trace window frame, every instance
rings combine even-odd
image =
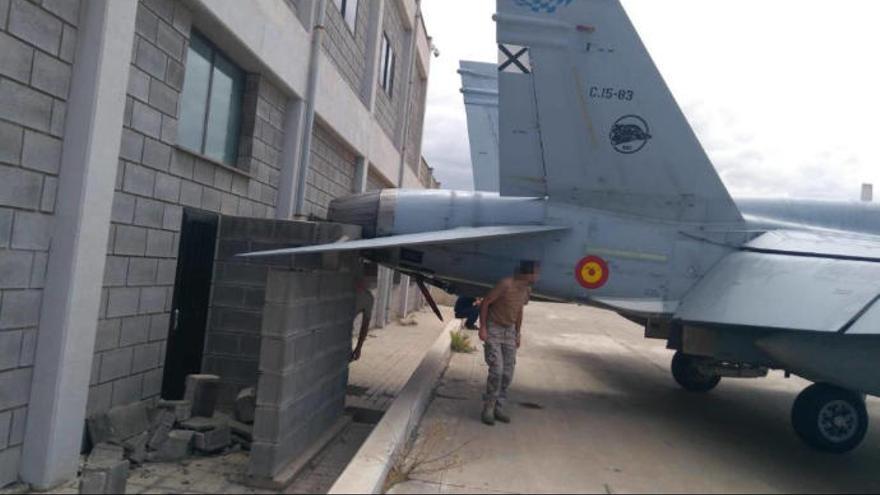
[[[383,37],[381,46],[380,63],[381,70],[379,83],[383,90],[389,98],[393,98],[394,79],[396,64],[396,55],[386,32],[383,32]]]
[[[359,0],[333,0],[333,4],[337,7],[342,17],[345,24],[353,35],[356,33],[357,19],[359,4]],[[353,2],[353,12],[350,12],[350,8]],[[350,13],[352,17],[348,17]]]
[[[180,142],[180,127],[178,130],[177,145],[185,150],[197,155],[237,169],[239,162],[238,157],[241,141],[241,126],[243,118],[247,72],[238,65],[232,58],[227,55],[214,43],[206,36],[194,28],[191,33],[191,38],[198,38],[210,51],[210,59],[206,59],[210,67],[204,105],[205,110],[201,125],[200,147],[196,149]],[[237,69],[241,78],[241,87],[237,93],[231,96],[238,100],[238,114],[237,133],[233,138],[235,142],[235,152],[231,162],[227,162],[225,156],[221,157],[212,156],[207,153],[208,136],[211,113],[211,105],[214,87],[214,77],[217,64],[218,56]],[[182,112],[184,91],[182,89],[180,95],[181,102],[180,107]],[[178,115],[178,123],[181,119],[182,115]],[[184,75],[187,67],[185,63],[184,68]]]

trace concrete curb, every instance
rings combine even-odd
[[[340,494],[361,493],[376,494],[381,493],[386,479],[400,450],[408,440],[420,421],[433,394],[434,386],[447,367],[451,358],[451,339],[450,332],[457,329],[460,323],[457,319],[447,324],[424,358],[374,430],[330,490],[328,494]]]

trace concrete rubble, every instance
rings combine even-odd
[[[87,420],[88,437],[93,448],[83,465],[79,489],[81,493],[124,493],[129,468],[151,462],[180,462],[192,455],[212,455],[224,452],[235,444],[249,450],[252,439],[252,427],[215,410],[216,406],[219,377],[212,375],[190,375],[187,379],[185,399],[181,401],[160,401],[155,405],[144,402],[113,408],[106,412],[94,415]]]

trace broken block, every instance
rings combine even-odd
[[[226,422],[219,418],[212,418],[208,417],[194,416],[188,420],[180,423],[180,428],[198,432],[204,432],[218,428],[227,424]]]
[[[177,401],[163,400],[159,400],[157,406],[158,408],[172,412],[178,422],[185,421],[191,417],[192,413],[192,404],[190,401],[182,400]]]
[[[194,445],[195,449],[203,453],[216,453],[228,447],[231,442],[231,431],[229,427],[224,425],[215,429],[203,432],[196,432],[193,436]]]
[[[125,460],[119,460],[101,459],[103,460],[93,461],[89,460],[83,468],[79,489],[79,493],[86,494],[112,494],[125,493],[129,468],[129,462]]]
[[[87,418],[86,422],[89,438],[93,445],[105,444],[109,442],[118,442],[122,439],[117,438],[112,428],[108,415],[105,413],[100,413]]]
[[[88,457],[88,462],[97,462],[109,460],[112,461],[120,461],[124,459],[125,452],[122,446],[106,443],[102,443],[94,446]]]
[[[133,464],[142,464],[146,461],[147,453],[147,444],[149,439],[149,435],[146,431],[125,441],[123,444],[126,456]]]
[[[150,439],[147,445],[150,450],[159,450],[161,446],[167,439],[170,432],[173,428],[176,421],[176,417],[174,413],[169,410],[161,410],[155,417],[151,431]]]
[[[174,430],[169,433],[165,442],[163,442],[159,450],[148,454],[148,460],[155,462],[172,462],[180,460],[186,457],[189,453],[189,449],[192,442],[194,431]]]
[[[213,416],[219,394],[220,378],[215,375],[190,375],[186,377],[185,396],[185,400],[190,401],[192,405],[192,416],[198,416],[209,417]]]
[[[254,423],[256,404],[256,393],[255,389],[251,387],[242,390],[238,395],[235,401],[235,419],[243,423],[250,424]]]
[[[90,439],[93,445],[104,443],[122,444],[125,440],[143,433],[149,429],[149,415],[146,403],[136,403],[129,405],[115,407],[104,413],[100,413],[87,418],[87,426]]]
[[[241,423],[237,421],[231,420],[228,423],[229,426],[233,435],[237,436],[249,442],[252,441],[253,435],[253,426]]]

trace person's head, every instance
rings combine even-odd
[[[517,269],[516,274],[516,278],[527,282],[530,284],[534,284],[540,278],[540,264],[538,261],[530,260],[521,260]]]

